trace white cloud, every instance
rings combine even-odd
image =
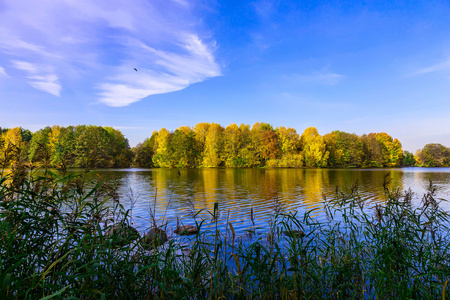
[[[450,70],[450,59],[448,59],[444,61],[437,64],[420,69],[408,75],[407,77],[409,77],[431,73],[444,70]]]
[[[189,85],[189,81],[181,77],[174,76],[155,73],[149,70],[143,70],[142,75],[134,74],[126,78],[122,76],[116,78],[115,82],[109,83],[105,83],[100,86],[101,94],[100,92],[101,97],[100,101],[110,106],[117,107],[126,106],[150,95],[161,94],[180,90]]]
[[[22,61],[18,61],[16,60],[11,62],[14,68],[24,71],[28,72],[29,73],[34,74],[38,73],[38,69],[37,68],[34,64],[28,62]]]
[[[51,94],[56,96],[60,96],[60,94],[62,87],[57,82],[47,81],[32,81],[28,83],[33,87],[37,89]]]
[[[184,0],[162,1],[135,0],[131,6],[127,0],[110,1],[106,0],[91,1],[87,0],[41,0],[38,4],[31,0],[18,1],[7,0],[0,10],[0,63],[9,62],[14,68],[23,72],[18,74],[34,88],[59,96],[62,87],[60,82],[86,87],[86,93],[98,92],[99,101],[110,106],[125,106],[151,95],[171,92],[183,89],[190,85],[222,74],[214,56],[215,43],[199,24],[193,5]]]
[[[45,66],[39,65],[24,61],[14,60],[16,61],[11,61],[13,67],[19,70],[23,71],[28,74],[24,77],[31,80],[26,81],[33,87],[37,89],[51,94],[59,97],[62,88],[59,83],[58,76],[52,72],[48,72],[53,68],[50,66]]]
[[[10,77],[6,72],[4,68],[0,66],[0,76]]]
[[[42,46],[21,40],[18,36],[11,33],[10,29],[1,26],[0,22],[0,47],[1,51],[8,55],[15,56],[21,56],[17,54],[31,52],[45,56],[49,55]],[[22,51],[24,52],[17,52]]]

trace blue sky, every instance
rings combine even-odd
[[[200,122],[216,122],[221,124],[266,122],[276,126],[294,127],[301,134],[306,127],[316,126],[323,135],[336,129],[359,134],[384,131],[399,139],[405,149],[414,152],[428,143],[437,142],[450,147],[450,3],[445,1],[279,1],[97,0],[21,0],[0,0],[0,127],[21,126],[34,131],[49,125],[69,125],[86,124],[112,126],[122,131],[133,146],[164,126],[171,131],[182,125],[193,126]]]

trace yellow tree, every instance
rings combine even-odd
[[[217,167],[221,165],[222,161],[222,153],[223,146],[222,144],[223,140],[223,129],[220,125],[215,123],[211,123],[206,134],[205,141],[205,146],[203,154],[203,160],[202,167]]]
[[[51,156],[52,165],[55,166],[60,167],[64,169],[74,164],[75,150],[75,128],[72,126],[67,127],[67,128],[55,125],[51,129],[49,136],[49,145]]]
[[[401,165],[403,157],[403,152],[401,143],[396,139],[394,140],[391,136],[384,132],[379,133],[371,133],[368,135],[363,135],[363,140],[365,151],[365,166],[384,167],[393,167]]]
[[[183,132],[187,135],[189,135],[192,131],[192,129],[188,126],[181,126],[176,130],[179,130]]]
[[[393,167],[399,166],[402,165],[404,154],[403,156],[403,151],[401,142],[396,138],[395,138],[392,143],[392,147],[389,149],[390,153],[389,156],[390,162],[390,166]]]
[[[156,136],[156,140],[157,148],[155,154],[152,159],[155,165],[156,166],[165,168],[172,167],[170,159],[169,146],[171,135],[170,133],[167,129],[163,128],[158,132],[158,135]]]
[[[196,143],[198,146],[198,150],[200,154],[198,158],[197,165],[201,165],[203,162],[203,156],[205,149],[206,136],[209,128],[210,127],[210,123],[206,123],[202,122],[195,125],[193,129],[195,135],[194,136]]]
[[[193,130],[195,134],[195,138],[201,147],[201,150],[204,150],[204,148],[206,140],[206,136],[209,128],[211,124],[202,122],[203,123],[199,123],[194,126]]]
[[[24,143],[22,139],[21,130],[20,126],[9,130],[2,134],[2,140],[3,144],[2,151],[2,159],[4,164],[7,165],[12,164],[16,162],[21,158],[21,154],[24,146]]]
[[[298,152],[298,150],[300,138],[298,134],[294,128],[278,127],[280,128],[276,128],[276,132],[278,136],[279,143],[280,149],[281,150],[283,154],[294,153]]]
[[[6,132],[4,133],[0,126],[0,165],[1,163],[0,167],[1,165],[2,167],[5,160],[4,155],[5,155],[4,150],[4,136]]]
[[[300,138],[298,134],[294,128],[278,127],[275,131],[277,135],[278,139],[279,148],[281,152],[281,157],[271,166],[286,167],[302,167],[303,163],[303,158],[302,153],[299,152],[300,144]]]
[[[382,133],[376,133],[376,140],[379,142],[381,150],[383,165],[384,166],[392,166],[390,160],[390,152],[392,151],[393,147],[393,140],[391,136],[384,132],[380,132]]]
[[[224,131],[223,138],[223,155],[222,159],[226,167],[240,167],[239,155],[239,151],[242,145],[241,133],[240,129],[237,125],[233,123],[226,127]]]
[[[323,136],[325,143],[329,152],[328,167],[356,167],[360,166],[362,162],[363,150],[363,144],[361,138],[357,135],[344,132],[340,131],[334,131],[330,133]]]
[[[322,136],[318,132],[318,130],[314,127],[308,127],[303,133],[301,137],[301,141],[303,145],[303,155],[306,168],[307,167],[326,167],[329,155],[329,153],[326,149],[326,145],[324,141]]]

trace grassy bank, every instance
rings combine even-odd
[[[169,299],[173,298],[204,299],[208,298],[251,299],[432,299],[448,297],[447,284],[450,277],[449,215],[441,209],[435,195],[436,190],[431,183],[419,206],[413,206],[410,192],[386,192],[385,206],[365,207],[355,188],[349,196],[336,191],[336,198],[326,200],[327,221],[320,222],[311,216],[315,211],[309,211],[301,215],[280,212],[273,217],[269,231],[250,240],[237,237],[230,222],[225,231],[201,229],[188,245],[171,240],[158,248],[158,241],[134,234],[124,234],[131,221],[130,213],[124,210],[113,186],[96,181],[94,189],[87,189],[84,177],[80,175],[65,176],[47,172],[42,177],[26,177],[23,173],[17,172],[0,179],[0,299],[13,299],[65,298],[74,299]],[[217,214],[213,211],[210,219],[195,223],[201,228],[204,222],[211,222]],[[104,203],[112,198],[116,206],[110,208]]]

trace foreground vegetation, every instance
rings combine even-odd
[[[182,168],[213,167],[242,168],[257,167],[306,168],[392,167],[407,166],[442,167],[450,166],[450,150],[441,144],[429,144],[414,154],[403,150],[400,141],[383,132],[360,135],[338,131],[321,136],[315,127],[306,128],[300,136],[294,128],[278,127],[274,129],[270,124],[257,122],[252,126],[243,124],[239,126],[232,124],[225,128],[215,123],[199,123],[193,128],[183,126],[170,133],[166,128],[153,132],[151,137],[131,150],[127,140],[120,131],[109,127],[79,125],[65,127],[57,126],[47,127],[34,133],[20,128],[0,129],[0,164],[9,166],[19,161],[43,167],[109,168],[140,167]]]
[[[227,223],[225,230],[218,230],[217,205],[209,219],[194,222],[201,230],[186,246],[173,239],[161,246],[156,242],[151,243],[137,234],[124,235],[124,231],[110,229],[127,228],[132,222],[130,212],[124,210],[113,186],[97,181],[93,189],[87,190],[84,177],[46,171],[43,176],[27,176],[17,168],[13,174],[0,178],[0,299],[68,298],[73,299],[132,299],[175,298],[204,299],[208,298],[245,299],[432,299],[449,297],[447,286],[450,276],[449,215],[441,209],[435,195],[436,190],[431,184],[419,207],[413,206],[411,192],[386,192],[386,201],[384,206],[366,207],[355,187],[349,196],[336,190],[336,198],[324,200],[327,220],[313,218],[314,210],[299,214],[274,208],[272,221],[268,229],[249,228],[252,239],[236,236],[232,223]],[[155,216],[149,226],[165,229]],[[214,222],[215,230],[201,229],[205,222]],[[115,204],[110,208],[105,202],[112,199]]]

